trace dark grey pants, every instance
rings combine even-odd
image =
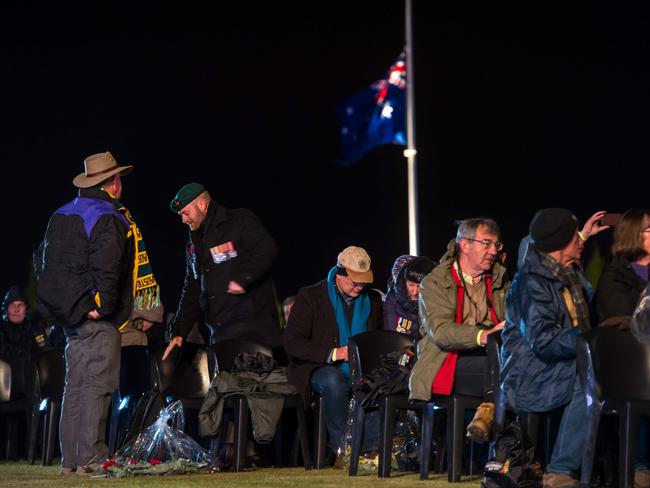
[[[119,383],[120,361],[120,334],[114,324],[106,321],[88,320],[75,329],[76,334],[68,337],[65,353],[66,359],[66,373],[60,424],[60,440],[62,456],[61,466],[73,469],[91,462],[102,462],[106,459],[108,452],[105,440],[106,422],[111,398]]]

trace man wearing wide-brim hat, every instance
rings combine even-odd
[[[108,453],[104,438],[108,408],[112,394],[118,388],[120,363],[120,335],[118,328],[128,320],[132,310],[135,237],[131,223],[120,210],[119,198],[122,194],[122,176],[132,171],[132,166],[120,166],[109,151],[87,157],[84,162],[84,172],[74,178],[73,185],[79,188],[78,197],[56,210],[49,221],[44,240],[42,265],[38,280],[37,296],[39,310],[65,331],[67,339],[66,354],[66,376],[60,427],[62,474],[84,474],[99,471]]]
[[[178,309],[172,325],[173,337],[164,355],[165,360],[174,348],[181,346],[197,320],[203,320],[211,331],[207,342],[214,343],[236,338],[252,340],[273,347],[280,346],[279,321],[269,271],[277,253],[277,247],[274,240],[256,216],[248,209],[231,209],[219,204],[200,183],[193,182],[185,185],[179,190],[170,203],[170,210],[181,218],[181,222],[189,227],[189,238],[186,245],[186,274]]]

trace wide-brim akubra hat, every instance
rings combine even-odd
[[[117,174],[125,175],[131,172],[133,168],[133,165],[119,166],[117,162],[110,152],[104,152],[89,156],[84,161],[85,172],[76,176],[73,180],[73,185],[79,188],[87,188],[92,187]]]

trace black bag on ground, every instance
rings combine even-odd
[[[484,469],[484,477],[481,484],[481,488],[534,488],[541,485],[543,473],[538,462],[534,461],[534,445],[530,439],[523,430],[518,420],[513,420],[496,436],[494,446],[494,453],[487,462]]]

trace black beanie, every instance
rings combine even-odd
[[[2,304],[2,316],[5,321],[7,320],[7,310],[9,305],[15,301],[19,301],[27,304],[27,299],[18,286],[11,286],[5,295]]]
[[[425,256],[420,256],[406,263],[404,267],[404,276],[406,280],[416,283],[420,283],[424,277],[432,271],[436,264],[429,258]]]
[[[537,249],[544,252],[553,252],[564,248],[571,242],[578,228],[578,220],[572,212],[566,209],[560,208],[546,208],[538,211],[533,218],[530,225],[529,231]]]

